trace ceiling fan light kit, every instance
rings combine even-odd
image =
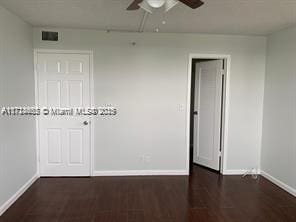
[[[137,10],[141,8],[147,12],[151,13],[153,12],[153,8],[159,8],[163,6],[165,6],[165,10],[166,12],[173,8],[175,6],[180,2],[193,9],[196,9],[200,7],[205,3],[200,0],[134,0],[129,6],[127,9],[128,10]]]
[[[146,1],[151,7],[155,8],[159,8],[163,6],[165,4],[166,0],[143,0]]]
[[[140,8],[147,12],[151,14],[153,13],[153,9],[156,8],[161,8],[164,4],[167,12],[171,8],[174,6],[172,1],[177,1],[175,0],[145,0],[138,4]],[[168,10],[167,9],[168,7]]]

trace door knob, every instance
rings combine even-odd
[[[194,115],[198,115],[198,111],[194,111],[193,113]]]
[[[88,125],[90,123],[88,121],[84,121],[83,123],[84,125]]]

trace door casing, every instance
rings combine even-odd
[[[90,88],[89,86],[90,94],[89,92],[90,97],[90,101],[91,107],[94,107],[94,76],[93,55],[93,51],[89,50],[67,50],[45,49],[34,49],[34,69],[35,91],[35,107],[38,107],[39,101],[39,80],[37,68],[37,61],[38,53],[57,54],[80,54],[89,55],[90,59]],[[94,175],[94,120],[95,120],[93,116],[91,116],[90,133],[90,171],[89,175],[92,176]],[[35,119],[36,129],[36,153],[37,171],[37,175],[41,176],[40,175],[40,151],[39,128],[39,118],[37,115]]]
[[[225,78],[224,101],[224,105],[223,109],[224,111],[221,130],[222,130],[222,135],[221,160],[221,164],[220,173],[225,175],[227,168],[227,157],[228,141],[229,129],[228,131],[229,125],[229,105],[230,83],[231,55],[219,54],[200,54],[190,53],[189,56],[188,70],[187,93],[187,102],[186,133],[186,137],[187,159],[187,170],[189,176],[190,172],[190,130],[191,98],[192,68],[192,59],[222,59],[226,61],[226,70],[224,74]]]

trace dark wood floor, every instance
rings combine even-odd
[[[198,222],[209,221],[218,222],[222,221],[233,222],[251,222],[296,221],[296,198],[295,198],[261,177],[257,181],[250,178],[243,179],[239,176],[223,176],[200,167],[194,165],[192,176],[150,177],[108,177],[86,178],[46,178],[40,179],[0,218],[0,222],[52,222],[56,221],[83,222],[183,222],[191,221]]]

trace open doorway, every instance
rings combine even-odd
[[[190,125],[189,132],[190,156],[189,160],[190,170],[194,164],[195,164],[223,173],[223,169],[225,168],[226,159],[224,157],[226,152],[225,137],[226,96],[228,95],[227,90],[227,73],[230,58],[227,56],[211,56],[207,57],[203,56],[191,56],[190,61],[191,80],[190,89],[190,108],[189,119]]]

